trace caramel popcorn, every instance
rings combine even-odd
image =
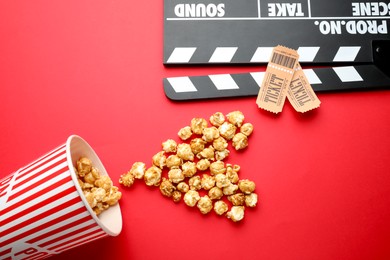
[[[203,176],[201,180],[201,187],[205,190],[209,190],[215,186],[215,181],[214,177],[207,174],[203,174]]]
[[[215,159],[219,161],[221,161],[225,159],[229,156],[230,152],[228,149],[226,149],[222,151],[216,151],[215,154]]]
[[[103,211],[109,208],[109,205],[105,204],[101,203],[103,202],[98,202],[94,208],[93,209],[94,213],[97,215],[101,214]]]
[[[216,175],[215,174],[216,185],[217,187],[222,188],[229,186],[231,184],[229,180],[225,174],[221,173],[220,173]]]
[[[200,190],[202,187],[201,182],[201,180],[200,176],[194,176],[189,179],[189,186],[191,190]]]
[[[190,145],[191,149],[194,154],[197,154],[204,150],[205,146],[205,145],[207,142],[201,138],[195,138],[190,141]]]
[[[162,171],[159,167],[153,165],[145,171],[144,178],[145,184],[149,186],[157,186],[160,184]]]
[[[197,205],[198,209],[200,210],[202,214],[206,214],[210,212],[213,208],[212,200],[206,195],[202,197],[201,197],[198,202]]]
[[[86,199],[88,203],[92,209],[96,207],[97,202],[96,198],[95,198],[93,193],[88,190],[84,190],[86,191],[83,191],[84,196]]]
[[[109,176],[107,175],[102,176],[98,177],[94,183],[95,187],[101,188],[105,190],[106,192],[110,192],[113,187],[113,184]]]
[[[94,184],[91,184],[86,182],[82,184],[81,187],[86,190],[89,189],[93,188],[94,186]],[[79,182],[80,183],[82,183],[81,179]]]
[[[229,113],[228,112],[227,116],[226,116],[229,122],[238,127],[242,127],[241,126],[245,118],[242,112],[240,111],[234,111]]]
[[[240,132],[247,136],[250,136],[252,134],[253,130],[253,125],[250,123],[245,123],[241,126],[240,131]]]
[[[172,194],[173,201],[177,203],[178,202],[180,201],[182,196],[181,192],[176,190],[176,192],[175,190]]]
[[[248,180],[244,179],[246,180],[240,180],[238,183],[239,188],[243,193],[248,194],[252,193],[255,189],[255,183],[252,181]]]
[[[213,144],[213,148],[217,151],[222,151],[226,150],[227,146],[228,148],[228,143],[225,138],[224,138],[221,136],[219,137],[215,139],[214,138]]]
[[[191,127],[190,126],[186,126],[186,127],[181,128],[178,133],[178,136],[181,138],[179,139],[185,140],[189,139],[192,135]]]
[[[206,126],[208,125],[206,120],[202,118],[193,118],[190,125],[192,132],[196,134],[201,135],[204,128],[208,127]]]
[[[185,177],[184,176],[181,169],[177,168],[172,168],[174,169],[169,170],[168,175],[169,180],[174,183],[178,183],[184,180]]]
[[[131,187],[134,183],[135,179],[133,174],[130,173],[132,172],[129,172],[120,176],[119,183],[127,187]]]
[[[210,189],[208,193],[208,196],[213,200],[221,199],[223,195],[223,190],[218,187],[214,187]]]
[[[213,146],[210,145],[210,146],[206,148],[202,151],[197,154],[197,158],[200,159],[206,159],[214,161],[215,158],[214,155],[215,150]]]
[[[92,165],[92,161],[85,157],[81,157],[76,163],[75,171],[77,175],[78,181],[83,192],[85,198],[89,205],[97,216],[100,214],[111,206],[115,205],[121,198],[122,194],[119,190],[118,187],[114,186],[111,180],[108,175],[100,175],[99,170]],[[134,182],[134,178],[132,174],[128,173],[123,180],[123,185],[130,185]]]
[[[244,213],[245,207],[243,206],[233,206],[230,211],[226,214],[227,218],[228,218],[235,222],[241,221],[244,217]]]
[[[179,168],[182,164],[182,160],[179,156],[175,155],[171,155],[167,157],[166,162],[166,166],[169,168]]]
[[[236,126],[230,123],[226,122],[225,122],[220,126],[219,127],[219,131],[221,136],[228,140],[231,140],[234,136],[236,132]]]
[[[257,205],[258,197],[256,193],[252,193],[248,195],[245,195],[245,205],[248,207],[255,207]]]
[[[210,120],[211,124],[217,127],[218,127],[224,123],[225,121],[225,117],[222,112],[217,112],[213,114],[210,118]]]
[[[210,127],[205,119],[198,117],[192,119],[189,126],[185,126],[178,131],[178,136],[183,142],[179,143],[172,139],[168,139],[161,143],[162,150],[152,156],[152,166],[147,169],[145,163],[135,162],[128,173],[121,175],[119,182],[125,186],[130,186],[138,179],[144,179],[147,186],[158,186],[162,195],[169,197],[176,203],[180,202],[182,197],[185,204],[191,207],[197,206],[202,214],[208,214],[213,208],[216,215],[225,215],[234,222],[241,221],[244,217],[245,206],[251,208],[256,206],[258,199],[253,181],[239,179],[240,166],[236,164],[225,163],[224,161],[230,154],[228,141],[231,141],[232,147],[236,150],[247,148],[249,137],[253,131],[253,124],[244,121],[245,117],[241,111],[232,111],[225,116],[219,111],[209,117]],[[79,181],[80,187],[84,187],[86,200],[94,206],[94,210],[97,214],[119,199],[121,194],[115,186],[109,180],[97,176],[90,162],[84,160],[75,166],[83,177]],[[232,205],[230,212],[228,203]],[[162,175],[168,174],[166,178]]]
[[[220,200],[219,200],[214,203],[214,210],[218,215],[222,215],[228,211],[228,206],[224,201]]]
[[[238,172],[240,168],[238,165],[236,165],[232,166],[231,164],[227,164],[226,167],[226,175],[231,183],[237,183],[239,180]]]
[[[176,151],[177,145],[176,141],[173,140],[173,139],[170,139],[166,140],[166,141],[162,143],[162,147],[163,151],[165,151],[167,153],[175,153]]]
[[[114,186],[112,188],[108,194],[103,200],[103,202],[111,206],[115,205],[119,200],[120,198],[121,200],[122,193],[120,192],[119,191],[118,187]]]
[[[210,127],[208,127],[204,128],[202,134],[203,132],[202,138],[204,141],[209,142],[213,142],[213,140],[219,137],[219,130],[214,126]]]
[[[135,162],[132,166],[130,170],[130,172],[134,177],[136,179],[143,179],[144,174],[146,170],[146,166],[145,163],[141,162]]]
[[[163,169],[163,168],[166,164],[166,157],[164,151],[161,151],[159,152],[152,157],[153,164],[161,169]]]
[[[81,177],[83,177],[90,172],[92,168],[92,164],[91,160],[85,157],[81,157],[77,162],[76,164],[77,168],[78,175]]]
[[[210,165],[210,161],[206,159],[203,159],[199,160],[196,164],[196,168],[200,171],[204,171],[208,169]]]
[[[228,196],[228,200],[235,206],[240,206],[244,205],[245,199],[245,195],[242,193],[238,193]]]
[[[193,190],[189,190],[184,196],[184,200],[185,204],[193,208],[200,199],[199,193],[197,191]]]
[[[216,175],[222,173],[222,174],[226,172],[226,170],[225,165],[223,161],[216,161],[210,164],[210,171],[211,175]]]
[[[197,164],[195,162],[187,161],[181,166],[182,170],[182,172],[184,176],[189,178],[196,174],[197,170]]]
[[[240,150],[246,148],[248,145],[248,140],[247,136],[242,133],[239,133],[235,134],[232,140],[232,144],[233,146],[236,150]]]
[[[173,193],[176,189],[174,185],[173,185],[171,181],[165,178],[163,178],[161,183],[159,187],[160,187],[160,190],[163,195],[168,197],[172,197]]]
[[[189,144],[185,143],[180,143],[182,144],[178,144],[177,149],[177,156],[184,160],[189,161],[193,161],[194,159],[194,155]]]
[[[90,172],[88,173],[84,176],[84,180],[85,182],[90,184],[94,184],[95,182],[100,176],[96,168],[92,167]]]
[[[224,187],[223,188],[223,194],[226,195],[233,195],[238,189],[238,185],[232,184],[230,183],[228,186]]]
[[[183,193],[184,193],[188,192],[190,188],[189,189],[189,185],[185,182],[180,182],[179,184],[178,182],[176,189]]]

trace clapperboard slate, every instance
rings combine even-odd
[[[389,66],[386,66],[390,58],[390,1],[372,1],[360,2],[348,0],[307,0],[303,1],[247,0],[204,1],[192,0],[164,0],[164,65],[187,65],[240,64],[244,65],[267,64],[274,46],[281,45],[298,50],[300,63],[306,67],[313,63],[317,68],[304,70],[315,91],[390,88]],[[190,77],[183,76],[164,79],[164,90],[169,99],[180,100],[257,95],[264,72],[249,72],[240,74],[227,74]]]

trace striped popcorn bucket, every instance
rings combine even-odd
[[[87,202],[78,183],[74,167],[75,163],[82,155],[89,158],[102,175],[107,175],[105,168],[91,147],[81,137],[73,135],[68,138],[66,143],[53,150],[35,161],[11,174],[0,181],[0,259],[42,259],[106,236],[117,236],[122,230],[122,218],[120,208],[118,203],[102,213],[97,217]]]

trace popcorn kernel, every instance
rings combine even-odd
[[[170,139],[166,140],[166,141],[162,143],[162,147],[163,151],[165,151],[167,153],[175,153],[177,148],[177,143],[173,139]]]
[[[168,197],[172,197],[173,193],[176,189],[174,185],[173,185],[171,181],[165,178],[163,178],[161,183],[159,187],[160,187],[160,191],[163,195]]]
[[[202,187],[201,182],[201,180],[200,176],[194,176],[189,179],[189,186],[191,190],[200,190]]]
[[[212,141],[220,136],[219,134],[219,130],[214,126],[210,127],[207,127],[203,129],[202,134],[203,132],[202,139],[207,142],[212,142]]]
[[[219,200],[214,203],[214,212],[215,210],[216,214],[221,215],[225,214],[228,210],[228,206],[224,201],[220,200]]]
[[[247,136],[242,133],[239,133],[235,134],[232,140],[232,144],[233,146],[236,150],[240,150],[245,149],[248,145],[248,140]]]
[[[244,206],[233,206],[230,211],[226,214],[227,218],[228,218],[235,222],[241,221],[244,217],[244,213],[245,209]]]
[[[186,126],[186,127],[181,128],[178,133],[178,136],[181,138],[179,139],[185,140],[189,139],[192,135],[191,127],[190,126]]]
[[[196,163],[191,161],[188,161],[181,165],[182,169],[182,172],[185,177],[191,177],[195,175],[197,171],[197,165]]]
[[[134,178],[138,179],[142,179],[146,170],[146,166],[145,163],[141,162],[135,162],[132,166],[130,170],[130,172],[134,177]]]
[[[205,145],[207,142],[201,138],[195,138],[190,141],[190,145],[191,149],[194,154],[197,154],[204,150],[205,146]]]
[[[193,208],[200,199],[199,193],[197,191],[193,190],[189,190],[184,196],[183,201],[184,199],[185,204]]]
[[[202,118],[193,118],[190,125],[192,132],[196,134],[201,135],[204,128],[208,127],[206,126],[208,125],[206,120]]]
[[[208,195],[212,200],[217,200],[221,199],[223,195],[223,190],[218,187],[214,187],[209,190]]]
[[[248,194],[252,193],[255,189],[255,183],[252,181],[246,179],[244,180],[240,180],[238,183],[239,188],[243,193]]]
[[[228,113],[226,117],[227,117],[228,121],[232,124],[238,127],[241,127],[245,118],[243,113],[240,111],[234,111],[229,113]]]
[[[225,122],[225,118],[224,114],[220,112],[217,112],[215,113],[211,116],[209,120],[210,120],[211,124],[217,127],[218,127],[224,123]]]
[[[228,196],[228,200],[235,206],[240,206],[244,205],[245,199],[245,195],[242,193],[238,193]]]
[[[184,160],[189,161],[193,161],[194,159],[194,155],[189,144],[185,143],[182,143],[177,146],[177,156]]]
[[[214,177],[207,174],[203,174],[203,176],[201,180],[201,187],[205,190],[209,190],[215,186],[215,179]]]
[[[145,184],[149,186],[157,186],[160,184],[162,171],[159,167],[153,165],[145,171],[144,178]]]
[[[240,132],[247,136],[250,136],[252,133],[254,128],[252,124],[250,123],[245,123],[241,126],[240,131]]]
[[[212,210],[213,206],[211,199],[206,195],[205,196],[200,198],[197,204],[198,209],[200,210],[202,214],[206,214],[208,213]]]
[[[248,195],[245,195],[245,205],[248,207],[254,207],[257,205],[258,199],[258,195],[256,193],[252,193]]]
[[[172,168],[174,169],[169,170],[168,175],[169,180],[173,183],[178,183],[184,180],[185,177],[184,176],[181,169],[177,168]]]
[[[221,136],[228,140],[231,140],[235,134],[237,129],[236,126],[230,123],[226,122],[225,122],[220,126],[219,127],[219,131]]]
[[[92,164],[91,160],[85,157],[81,157],[77,162],[76,164],[77,168],[77,171],[80,177],[84,177],[86,174],[90,172],[92,168]]]
[[[163,168],[166,164],[166,157],[164,151],[161,151],[159,152],[152,157],[153,165],[154,165],[160,168],[160,169],[164,169]]]

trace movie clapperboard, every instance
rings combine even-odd
[[[164,65],[214,65],[218,64],[245,65],[265,65],[269,60],[273,47],[281,45],[298,50],[299,62],[305,67],[304,72],[315,91],[363,90],[383,88],[390,88],[390,1],[370,1],[360,2],[348,0],[298,0],[294,1],[256,0],[164,0]],[[208,75],[202,76],[186,76],[163,78],[164,90],[168,98],[174,100],[185,100],[245,96],[257,96],[265,72],[247,72],[249,73]],[[314,68],[308,69],[311,64]]]

